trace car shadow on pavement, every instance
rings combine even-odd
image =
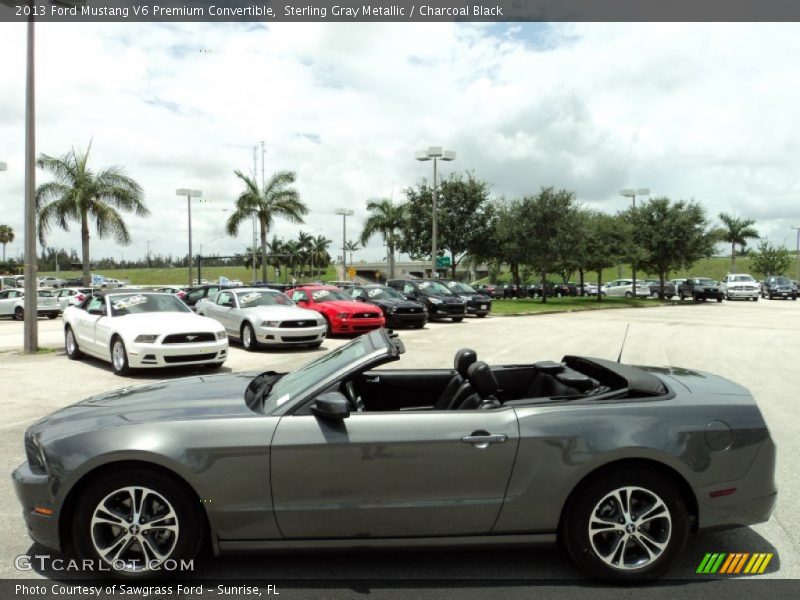
[[[561,547],[519,547],[506,549],[456,550],[451,549],[330,551],[323,552],[281,551],[214,557],[207,550],[196,559],[192,579],[215,580],[280,580],[284,586],[293,581],[306,587],[316,581],[333,587],[359,581],[385,581],[387,585],[414,587],[414,581],[436,582],[436,587],[462,588],[480,582],[492,582],[498,585],[517,585],[521,582],[564,583],[582,586],[596,586],[598,582],[584,578]],[[726,575],[698,574],[697,570],[707,552],[774,553],[765,574],[780,572],[780,561],[775,546],[749,527],[722,532],[708,533],[692,538],[669,572],[656,585],[683,585],[714,581],[721,576],[730,579],[746,575]],[[55,580],[90,579],[93,573],[67,571],[51,567],[52,559],[65,558],[34,543],[27,551],[31,566],[40,576]],[[35,556],[50,556],[43,562]]]
[[[151,381],[155,379],[160,380],[176,379],[199,375],[210,375],[234,372],[231,368],[224,366],[211,369],[202,365],[195,365],[193,366],[183,366],[156,368],[138,369],[131,369],[127,375],[120,377],[120,381],[131,380],[142,380]],[[113,375],[113,366],[108,362],[85,354],[80,361],[102,370]],[[63,351],[62,354],[67,355]]]

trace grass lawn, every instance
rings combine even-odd
[[[663,303],[657,300],[647,299],[605,298],[599,303],[595,297],[564,297],[560,298],[548,298],[546,303],[542,303],[541,299],[526,298],[522,299],[497,299],[492,302],[492,313],[498,315],[531,314],[541,313],[564,312],[620,308],[643,307],[652,307],[674,303],[668,301]]]

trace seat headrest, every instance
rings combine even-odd
[[[458,349],[454,359],[454,367],[456,370],[462,377],[467,378],[468,373],[468,369],[477,359],[477,354],[474,350],[467,348]]]
[[[475,361],[468,369],[468,379],[470,383],[480,396],[482,398],[486,398],[496,393],[499,387],[498,383],[488,364],[482,361]]]

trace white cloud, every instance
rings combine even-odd
[[[143,256],[148,238],[157,252],[185,253],[185,202],[175,196],[176,187],[201,188],[209,201],[194,210],[194,240],[218,251],[233,251],[249,240],[248,226],[237,242],[223,236],[221,225],[239,190],[233,169],[251,170],[253,143],[265,140],[267,172],[288,168],[298,172],[298,188],[312,211],[303,230],[325,234],[340,244],[342,222],[332,214],[337,207],[353,208],[357,214],[348,223],[353,238],[365,216],[366,199],[399,194],[403,187],[431,177],[430,166],[412,160],[415,150],[439,143],[458,152],[457,162],[442,167],[444,172],[466,169],[491,182],[494,194],[509,196],[533,193],[544,184],[574,189],[583,201],[613,211],[626,205],[616,194],[621,187],[650,187],[654,194],[701,200],[711,217],[724,210],[759,219],[760,232],[777,242],[793,237],[789,225],[800,224],[799,185],[796,175],[799,86],[795,64],[800,48],[797,24],[589,24],[489,26],[476,24],[279,24],[268,28],[228,24],[37,25],[37,151],[58,155],[93,138],[93,168],[120,164],[145,187],[150,219],[129,218],[135,244],[121,251],[127,256]],[[11,255],[22,248],[25,26],[1,24],[0,53],[4,58],[0,90],[0,158],[10,165],[0,177],[1,218],[19,233]],[[75,228],[51,235],[52,244],[79,248]],[[116,256],[112,241],[93,240],[94,256]],[[275,234],[294,237],[299,227],[278,221]],[[361,257],[382,257],[377,237]]]

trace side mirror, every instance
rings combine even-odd
[[[321,418],[336,420],[341,420],[349,417],[350,413],[350,404],[346,397],[339,392],[328,392],[316,397],[312,405],[311,410],[314,415]]]
[[[416,294],[414,293],[409,293],[405,294],[406,299],[411,300],[415,300],[416,298]]]
[[[361,302],[366,302],[366,298],[365,298],[362,296],[358,296],[357,298],[356,296],[356,301]]]

